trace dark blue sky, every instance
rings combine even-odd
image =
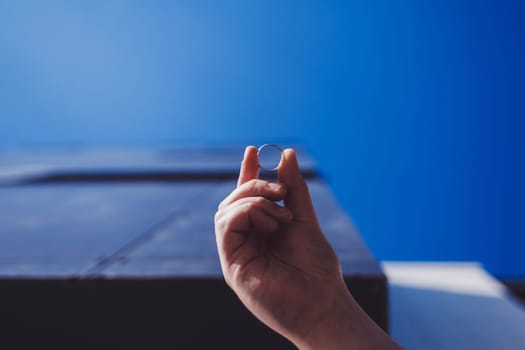
[[[0,148],[10,148],[56,144],[77,144],[104,146],[220,144],[303,143],[318,160],[320,168],[378,258],[390,260],[479,260],[493,273],[506,276],[525,276],[525,262],[521,255],[525,244],[525,140],[525,2],[516,0],[462,0],[424,1],[361,0],[336,2],[332,1],[113,1],[87,2],[51,1],[0,1]]]

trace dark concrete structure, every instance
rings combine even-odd
[[[0,153],[0,312],[1,345],[107,348],[232,349],[283,349],[294,348],[288,342],[265,327],[246,310],[223,281],[215,245],[213,218],[217,205],[234,187],[243,149],[239,148],[202,149],[103,151],[81,150]],[[383,328],[387,328],[387,283],[383,272],[317,172],[313,160],[300,151],[299,157],[304,175],[307,179],[323,229],[340,257],[347,286],[367,313]]]

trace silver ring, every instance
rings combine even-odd
[[[259,147],[257,152],[258,156],[259,157],[260,153],[266,148],[272,148],[276,150],[280,153],[282,159],[282,154],[283,150],[278,146],[274,144],[264,144]],[[281,158],[278,163],[275,167],[271,168],[267,168],[262,166],[259,158],[259,168],[265,170],[265,171],[274,172],[278,170],[280,164]]]

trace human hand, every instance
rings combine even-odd
[[[221,266],[226,282],[235,292],[247,308],[264,323],[287,338],[300,348],[312,348],[321,347],[325,349],[358,344],[359,336],[349,339],[353,332],[348,330],[349,324],[360,325],[370,321],[355,302],[345,286],[337,256],[321,231],[307,187],[299,169],[295,152],[290,149],[284,150],[278,172],[279,183],[272,183],[258,179],[259,171],[257,149],[252,146],[246,148],[244,159],[241,166],[237,188],[223,200],[215,217],[216,236]],[[284,199],[284,207],[274,203]]]

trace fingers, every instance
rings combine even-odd
[[[280,223],[286,223],[292,220],[292,213],[286,208],[282,207],[271,201],[260,197],[251,197],[241,199],[233,203],[229,206],[218,212],[216,216],[216,227],[224,234],[231,232],[243,233],[252,230],[259,232],[266,233],[275,232],[278,228]]]
[[[281,183],[274,183],[257,179],[252,179],[242,184],[238,187],[219,204],[219,210],[242,198],[251,197],[262,197],[274,201],[279,201],[284,199],[286,194],[286,186]]]
[[[317,221],[316,216],[307,185],[301,173],[299,168],[295,151],[291,149],[285,149],[283,153],[281,164],[279,168],[279,181],[286,186],[287,191],[284,199],[284,203],[287,208],[291,210],[295,220],[300,221]]]
[[[243,203],[245,204],[229,207],[225,210],[218,211],[215,217],[215,227],[216,239],[223,271],[227,271],[229,266],[235,261],[242,266],[246,261],[246,257],[256,256],[260,248],[258,243],[259,239],[278,230],[280,226],[279,221],[276,216],[272,216],[268,211],[262,208],[255,203]]]
[[[228,210],[233,210],[230,208],[243,207],[248,205],[248,210],[253,209],[260,209],[266,214],[274,218],[278,221],[283,222],[288,221],[292,219],[292,214],[290,210],[262,197],[246,197],[248,198],[243,198],[231,204],[228,208]]]
[[[253,146],[248,146],[245,150],[244,157],[242,162],[238,180],[238,186],[242,185],[248,181],[253,179],[257,179],[259,174],[259,168],[258,161],[257,148]]]

